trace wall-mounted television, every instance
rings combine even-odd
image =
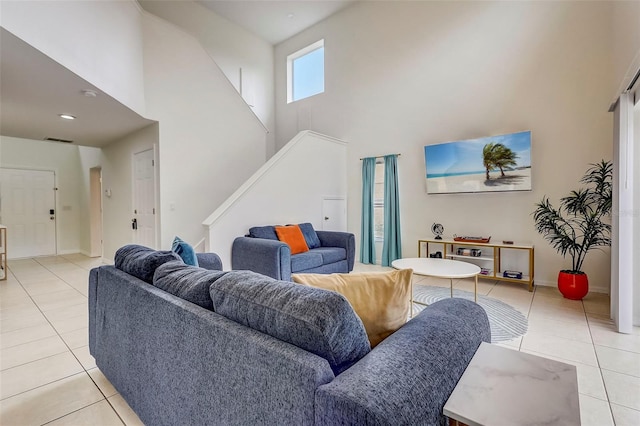
[[[528,191],[532,190],[531,177],[531,130],[508,134],[428,145],[424,147],[425,157],[427,194],[513,191]]]

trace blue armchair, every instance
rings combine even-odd
[[[252,232],[274,227],[251,228],[249,236],[239,237],[234,240],[232,247],[231,261],[233,270],[250,270],[280,280],[291,281],[291,273],[347,273],[353,270],[355,255],[355,236],[350,233],[330,231],[314,231],[318,238],[320,246],[303,253],[291,255],[290,247],[285,243],[271,237],[271,232]]]

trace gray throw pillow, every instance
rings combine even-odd
[[[159,251],[146,247],[138,245],[126,245],[117,250],[115,256],[114,261],[115,267],[148,283],[152,284],[154,272],[158,267],[164,263],[181,259],[177,254],[171,251]]]
[[[347,300],[341,294],[317,288],[301,286],[290,282],[278,281],[266,276],[248,271],[230,271],[209,288],[215,312],[241,324],[311,352],[327,360],[336,375],[347,369],[370,351],[370,346],[364,326]]]
[[[209,291],[209,287],[228,272],[208,270],[186,264],[181,261],[174,261],[163,264],[156,269],[153,279],[153,285],[169,293],[209,310],[213,310],[213,305]]]
[[[253,227],[249,229],[249,236],[253,238],[258,238],[274,240],[278,241],[278,237],[275,231],[275,226],[256,226],[258,227]]]

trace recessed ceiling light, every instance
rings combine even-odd
[[[66,114],[59,114],[59,117],[63,119],[70,120],[74,120],[76,117],[72,115]]]
[[[92,90],[82,90],[83,95],[86,97],[96,97],[98,93]]]

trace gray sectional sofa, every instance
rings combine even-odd
[[[231,261],[233,270],[250,270],[280,280],[291,281],[291,273],[347,273],[353,270],[355,258],[355,237],[351,233],[331,231],[315,231],[310,223],[301,224],[310,251],[292,255],[288,245],[278,240],[273,226],[262,226],[250,228],[248,236],[236,238],[233,243]]]
[[[89,281],[89,348],[99,368],[146,425],[443,425],[442,407],[480,344],[491,338],[486,314],[480,306],[463,299],[447,299],[431,305],[372,350],[361,322],[347,301],[337,293],[277,280],[249,271],[219,271],[187,266],[172,252],[157,252],[138,246],[125,246],[116,253],[116,266],[102,266],[91,271]]]

